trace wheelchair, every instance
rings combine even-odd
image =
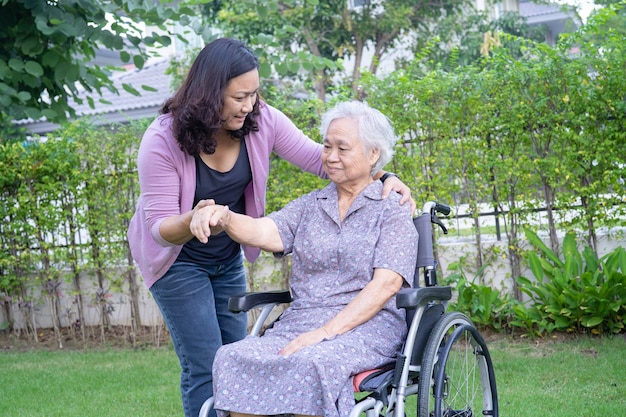
[[[408,334],[394,364],[355,375],[353,382],[356,403],[349,416],[354,417],[361,416],[372,417],[379,416],[456,417],[499,416],[495,374],[491,358],[485,341],[470,319],[460,312],[446,312],[447,305],[452,297],[451,286],[438,286],[433,246],[433,223],[447,234],[447,230],[436,214],[448,215],[451,207],[435,202],[428,202],[423,206],[422,214],[413,220],[419,234],[417,260],[413,288],[402,289],[396,296],[396,307],[406,311]],[[260,313],[249,334],[257,336],[261,334],[266,321],[275,307],[292,301],[290,291],[273,291],[262,293],[249,293],[229,299],[229,309],[234,312],[247,312],[258,307]],[[199,416],[206,417],[213,406],[213,398],[209,398],[202,407]],[[415,397],[416,409],[407,408],[407,402],[411,397]],[[420,276],[423,276],[424,286],[420,286]]]

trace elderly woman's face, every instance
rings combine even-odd
[[[324,148],[322,154],[322,160],[325,171],[333,182],[340,184],[347,184],[358,183],[362,181],[367,182],[371,176],[371,168],[375,163],[379,155],[379,151],[373,150],[366,152],[358,136],[358,126],[355,120],[348,118],[341,118],[333,121],[329,126],[324,142]]]

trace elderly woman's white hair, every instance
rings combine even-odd
[[[382,113],[363,102],[357,101],[341,102],[333,108],[323,114],[320,128],[321,136],[325,139],[329,126],[335,119],[350,118],[356,120],[358,131],[358,136],[365,149],[366,154],[372,149],[376,149],[380,150],[380,156],[372,168],[372,175],[378,172],[392,159],[394,152],[394,147],[397,141],[393,128],[389,119]]]

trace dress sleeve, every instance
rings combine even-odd
[[[313,203],[312,194],[310,193],[290,202],[283,208],[268,215],[276,224],[283,243],[284,249],[282,253],[274,254],[280,256],[291,253],[293,249],[295,237],[298,229],[306,217],[307,208]]]
[[[409,204],[399,205],[399,197],[392,193],[388,199],[384,200],[385,204],[381,218],[381,230],[379,239],[376,246],[373,264],[373,268],[380,268],[392,270],[401,275],[409,286],[412,286],[417,255],[417,232],[413,223]]]

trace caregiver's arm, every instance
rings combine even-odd
[[[190,229],[192,233],[201,243],[206,243],[211,235],[224,231],[235,241],[246,246],[254,246],[270,252],[281,252],[284,248],[277,225],[269,217],[257,218],[253,218],[249,216],[233,212],[227,206],[215,205],[209,205],[198,210],[194,213],[190,223]]]

